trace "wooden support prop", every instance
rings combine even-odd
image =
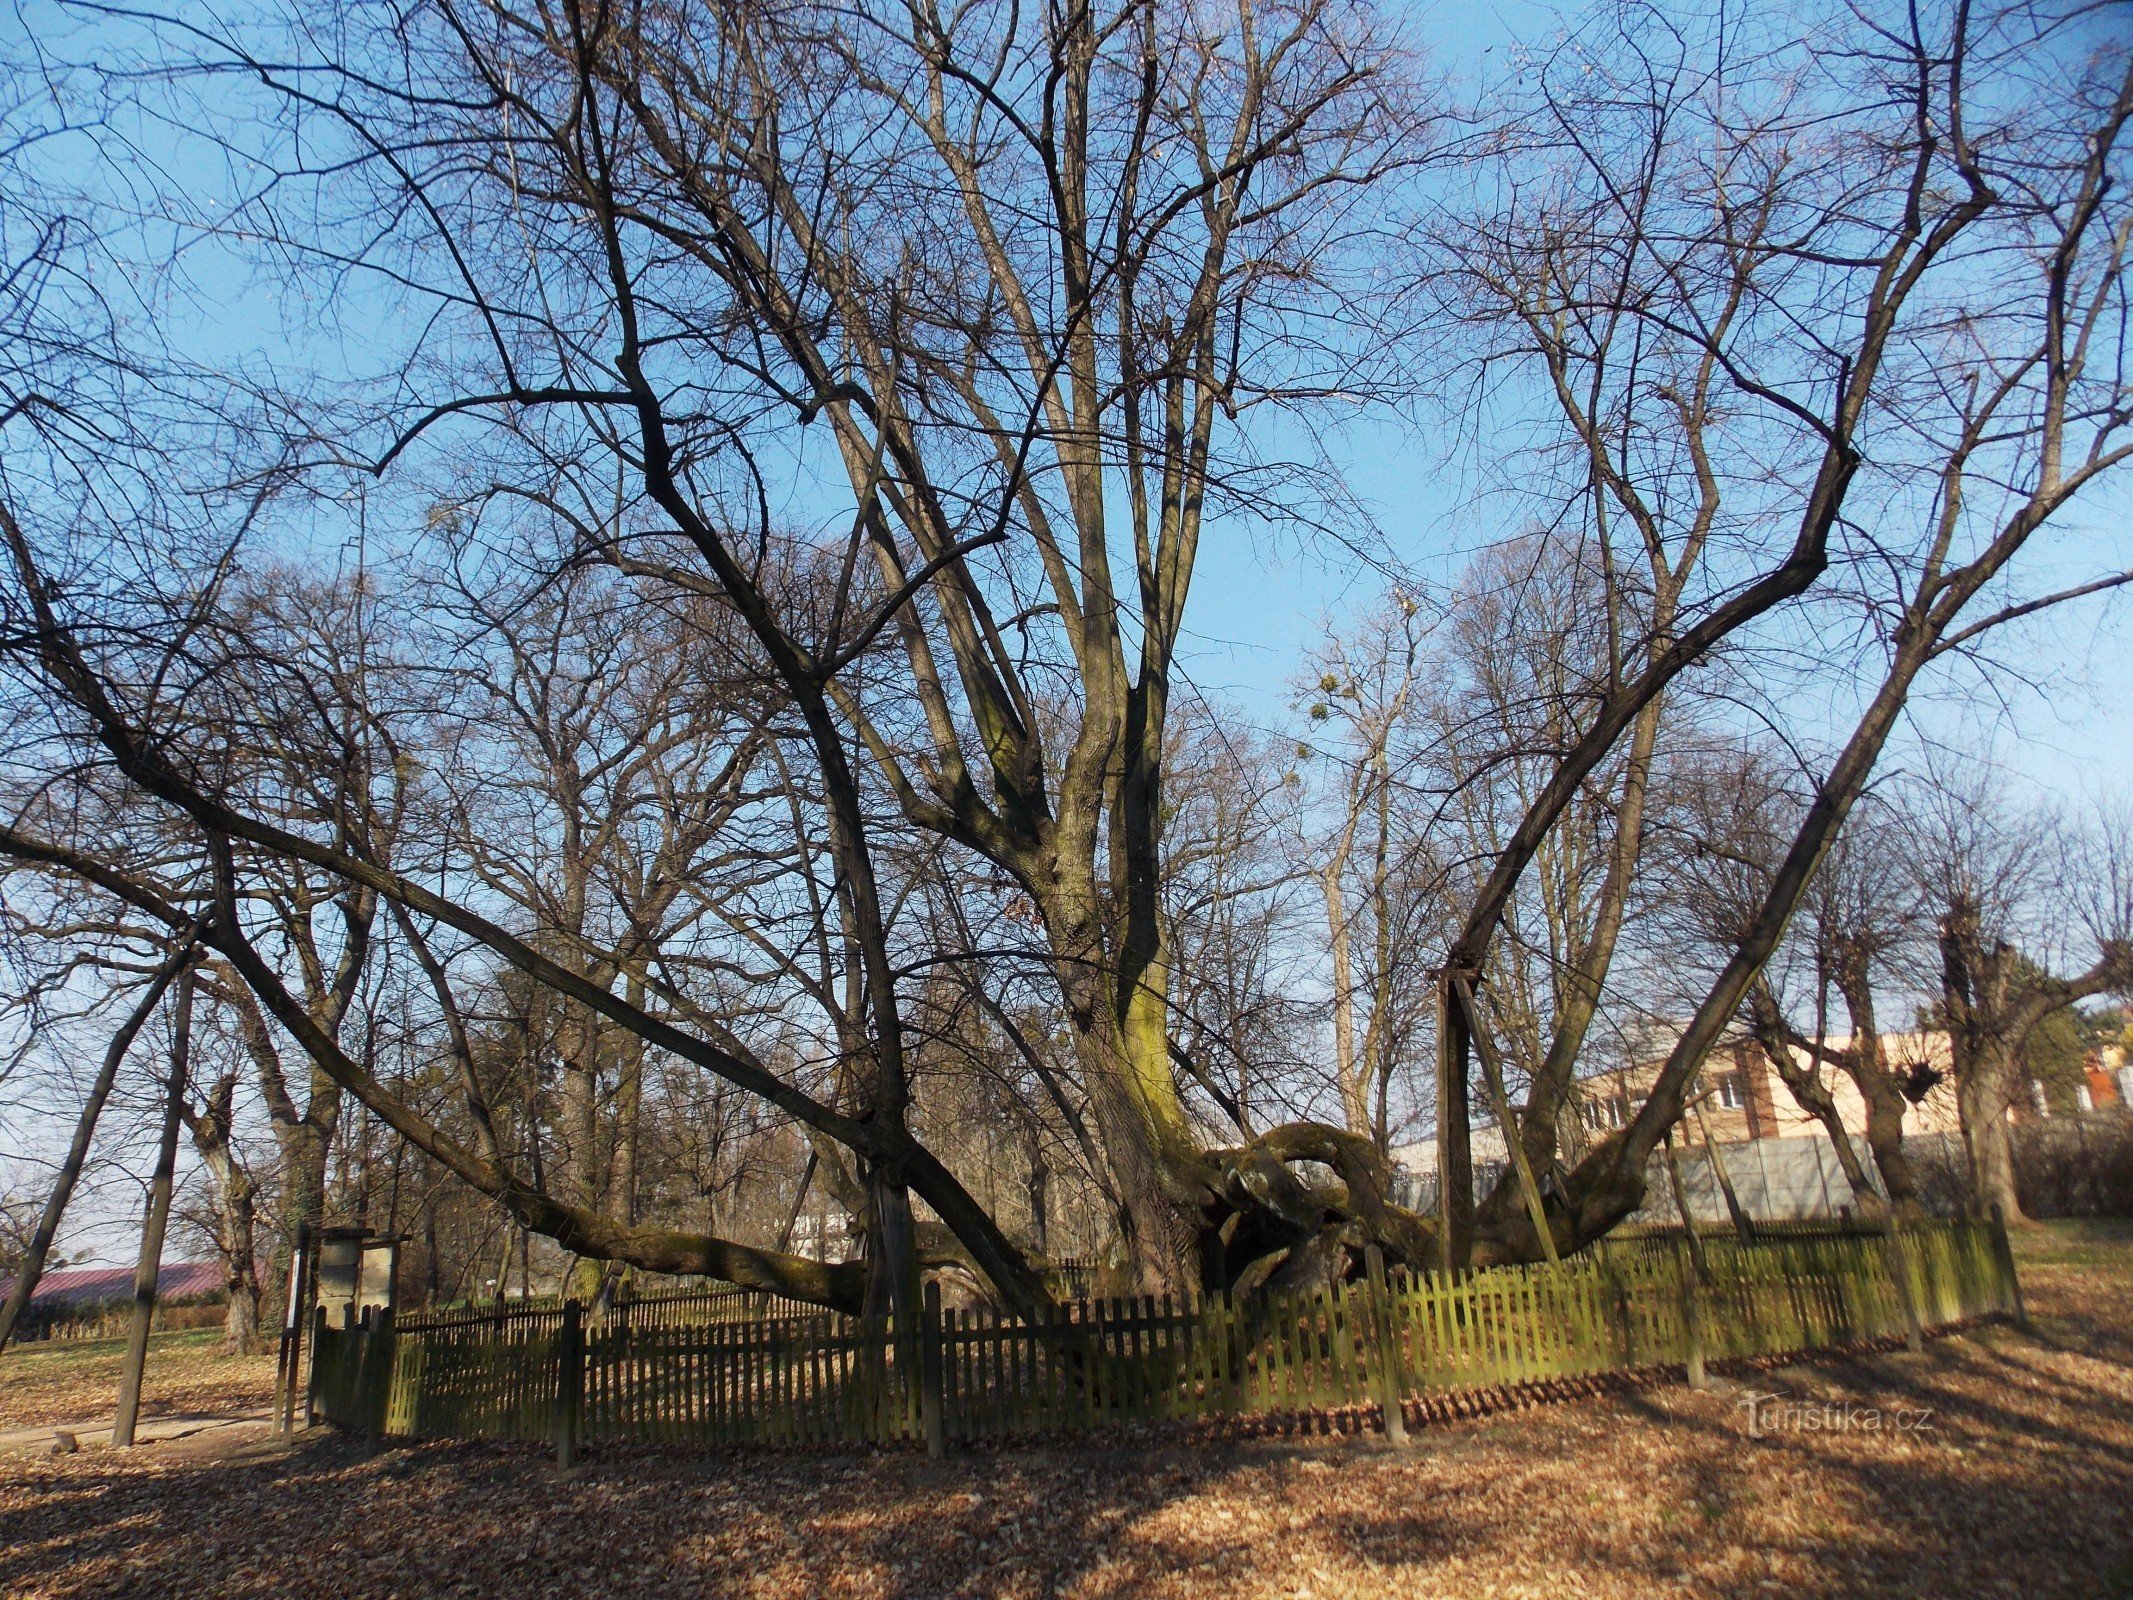
[[[367,1441],[373,1449],[380,1447],[385,1440],[395,1348],[394,1318],[390,1307],[379,1307],[365,1312],[357,1388]]]
[[[1465,1272],[1470,1263],[1474,1213],[1467,1071],[1469,1056],[1467,1014],[1457,998],[1457,976],[1448,970],[1440,975],[1437,1079],[1439,1256],[1440,1269],[1448,1275]]]
[[[1402,1448],[1409,1442],[1404,1417],[1404,1382],[1399,1351],[1397,1310],[1387,1281],[1382,1248],[1373,1242],[1365,1247],[1366,1302],[1372,1309],[1370,1336],[1376,1358],[1374,1375],[1383,1417],[1383,1429],[1389,1444]]]
[[[1742,1204],[1720,1157],[1705,1116],[1702,1095],[1691,1101],[1691,1110],[1697,1122],[1707,1161],[1711,1168],[1714,1180],[1722,1195],[1738,1239],[1744,1245],[1753,1245],[1756,1237],[1753,1221]]]
[[[285,1437],[293,1434],[300,1359],[306,1322],[304,1292],[310,1246],[311,1224],[299,1220],[288,1266],[284,1315],[278,1344],[274,1407],[276,1432]]]
[[[554,1423],[554,1436],[559,1468],[567,1470],[578,1464],[584,1427],[585,1380],[586,1366],[583,1309],[579,1301],[573,1297],[564,1302],[558,1346],[558,1376]]]
[[[1669,1127],[1664,1136],[1665,1160],[1677,1209],[1681,1218],[1691,1262],[1699,1277],[1706,1275],[1708,1268],[1701,1236],[1688,1200],[1674,1141],[1674,1130]]]
[[[1688,1384],[1695,1390],[1709,1387],[1706,1372],[1700,1274],[1684,1245],[1677,1245],[1674,1252],[1676,1269],[1680,1290]]]
[[[921,1421],[928,1455],[937,1459],[947,1456],[947,1445],[944,1408],[944,1371],[943,1326],[940,1289],[938,1281],[926,1281],[923,1290],[923,1304],[918,1341]]]

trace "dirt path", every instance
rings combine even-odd
[[[28,1597],[187,1594],[242,1596],[1070,1596],[1078,1600],[1371,1596],[1917,1596],[2133,1596],[2133,1242],[2122,1233],[2085,1242],[2062,1232],[2023,1245],[2036,1333],[1999,1329],[1935,1343],[1928,1354],[1794,1368],[1758,1379],[1755,1394],[1784,1393],[1751,1412],[1747,1391],[1648,1390],[1428,1429],[1405,1454],[1375,1442],[1003,1450],[936,1465],[908,1455],[623,1457],[561,1476],[533,1450],[433,1445],[369,1456],[330,1436],[283,1449],[255,1440],[0,1462],[0,1594]]]

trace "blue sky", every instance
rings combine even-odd
[[[1985,687],[1967,668],[1944,672],[1918,700],[1916,722],[1928,737],[1987,746],[2016,790],[2075,799],[2133,792],[2133,616],[2121,601],[2087,602],[2028,625],[2001,648],[2007,667]],[[1187,623],[1182,668],[1198,690],[1266,729],[1290,727],[1289,684],[1314,643],[1382,592],[1383,578],[1340,549],[1233,522],[1208,529]],[[1446,582],[1466,553],[1509,530],[1454,466],[1393,425],[1355,428],[1339,442],[1349,485],[1372,510],[1388,556],[1429,582]],[[1551,7],[1413,6],[1414,29],[1454,78],[1487,74],[1517,38],[1542,38],[1557,27]],[[96,1242],[99,1256],[123,1261],[133,1205],[128,1186],[113,1185]],[[2083,513],[2089,526],[2123,539],[2132,502],[2124,493]],[[1841,730],[1844,696],[1803,714],[1809,734]],[[249,331],[240,313],[222,324],[221,335],[236,338]],[[232,288],[217,311],[236,314],[243,296]],[[0,1159],[0,1183],[14,1176]]]

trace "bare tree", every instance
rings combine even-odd
[[[1418,1225],[1384,1206],[1384,1169],[1338,1128],[1274,1129],[1242,1154],[1205,1148],[1174,1080],[1162,892],[1163,771],[1174,659],[1203,518],[1216,503],[1267,514],[1328,499],[1313,475],[1225,455],[1220,440],[1243,412],[1369,384],[1342,297],[1360,196],[1422,149],[1384,46],[1354,14],[1313,3],[1217,14],[1162,6],[950,19],[930,11],[586,13],[562,28],[436,5],[401,39],[353,22],[339,54],[281,70],[234,38],[206,45],[207,59],[256,67],[289,118],[339,126],[353,159],[335,184],[374,183],[386,210],[409,218],[408,279],[439,263],[441,322],[474,338],[463,359],[409,369],[423,396],[375,463],[408,462],[430,425],[494,417],[492,473],[452,470],[470,501],[538,498],[551,515],[588,482],[624,480],[622,515],[577,520],[579,549],[734,612],[805,730],[865,996],[867,1086],[849,1115],[751,1068],[749,1086],[860,1153],[891,1234],[914,1182],[1011,1299],[1034,1291],[1013,1250],[906,1133],[910,1089],[867,783],[880,782],[905,819],[995,863],[1038,908],[1073,1028],[1089,1110],[1147,1283],[1227,1272],[1205,1249],[1229,1213],[1267,1209],[1239,1166],[1330,1156],[1349,1174],[1356,1218],[1403,1259],[1420,1258]],[[801,605],[758,560],[773,535],[759,476],[771,417],[830,428],[817,454],[847,480],[850,528],[825,605]],[[295,851],[427,918],[438,916],[610,1018],[647,1025],[620,997],[594,1002],[580,977],[374,862],[207,801],[183,774],[134,762],[128,778],[254,849]],[[494,181],[431,176],[418,152],[442,136],[487,147]],[[1327,1206],[1285,1176],[1275,1211],[1284,1247],[1318,1237]],[[277,222],[266,194],[246,224],[319,261],[339,243]],[[53,612],[44,643],[60,680],[85,669]],[[1063,682],[1068,715],[1047,727],[1032,673]],[[901,652],[900,683],[860,666],[876,638]],[[126,717],[90,713],[107,744],[127,745]],[[322,73],[349,91],[325,112],[310,87]],[[1020,662],[1005,641],[1036,634]]]
[[[1948,1030],[1974,1201],[1982,1207],[1997,1206],[2011,1224],[2026,1221],[2016,1192],[2007,1115],[2028,1081],[2023,1049],[2045,1019],[2090,996],[2133,989],[2133,900],[2125,868],[2128,848],[2122,822],[2088,837],[2004,806],[1974,782],[1936,784],[1919,809],[1911,858],[1936,921],[1940,987],[1933,1019]],[[2056,976],[2033,957],[2052,953],[2050,935],[2041,936],[2026,954],[2020,936],[2039,923],[2084,926],[2095,949],[2090,965],[2068,977]],[[2040,901],[2056,902],[2039,920]]]
[[[1822,578],[1841,527],[1896,584],[1867,602],[1884,621],[1885,670],[1854,735],[1832,762],[1730,959],[1693,1013],[1632,1124],[1594,1148],[1566,1180],[1558,1229],[1571,1240],[1605,1228],[1641,1199],[1645,1161],[1674,1123],[1704,1058],[1734,1018],[1872,771],[1920,672],[2047,605],[2126,581],[2112,573],[2046,595],[1996,597],[2034,536],[2124,459],[2125,378],[2111,331],[2124,311],[2124,227],[2114,201],[2130,89],[2120,57],[2087,55],[2074,13],[2027,6],[1842,25],[1805,47],[1829,73],[1858,79],[1859,137],[1797,122],[1804,108],[1704,95],[1702,74],[1585,75],[1595,115],[1627,102],[1644,128],[1637,148],[1683,153],[1687,166],[1632,164],[1651,178],[1623,189],[1605,152],[1560,100],[1547,105],[1606,212],[1635,218],[1604,237],[1636,239],[1635,259],[1659,263],[1633,292],[1596,299],[1654,338],[1679,337],[1687,360],[1706,351],[1723,375],[1732,417],[1758,412],[1802,452],[1801,487],[1766,478],[1744,531],[1790,529],[1783,559],[1718,590],[1702,614],[1655,635],[1651,656],[1599,702],[1583,737],[1514,832],[1452,946],[1450,971],[1478,971],[1518,878],[1572,797],[1645,707],[1712,647]],[[2033,119],[2043,60],[2078,83],[2079,129]],[[1697,485],[1711,482],[1718,439],[1693,400],[1678,415]],[[1532,1254],[1538,1245],[1518,1208],[1502,1207],[1490,1253]],[[1441,1095],[1464,1090],[1462,1029],[1448,1031]],[[1782,453],[1775,448],[1732,458],[1740,475]],[[1466,1118],[1448,1102],[1439,1121],[1456,1141]],[[1448,1151],[1446,1194],[1461,1194],[1456,1150]],[[1677,195],[1707,221],[1667,213]]]
[[[1347,1128],[1388,1146],[1390,1088],[1417,1035],[1416,981],[1424,944],[1411,807],[1403,803],[1416,782],[1410,770],[1395,778],[1394,761],[1407,756],[1405,729],[1428,666],[1424,645],[1431,625],[1413,596],[1396,590],[1351,638],[1335,638],[1313,656],[1307,708],[1313,739],[1298,750],[1322,755],[1333,769],[1332,820],[1315,866],[1328,931],[1335,1072]]]

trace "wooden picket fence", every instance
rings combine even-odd
[[[1700,1274],[1682,1235],[1608,1242],[1567,1262],[1445,1275],[1405,1274],[1304,1292],[1196,1299],[1133,1297],[1065,1303],[1033,1318],[929,1304],[914,1326],[819,1313],[731,1318],[694,1296],[618,1308],[594,1321],[577,1306],[317,1330],[311,1390],[314,1414],[379,1436],[550,1439],[566,1457],[585,1444],[846,1444],[922,1438],[935,1445],[1103,1427],[1117,1422],[1396,1407],[1428,1394],[1870,1342],[2019,1309],[2012,1257],[1997,1223],[1940,1220],[1889,1234],[1862,1232],[1703,1241]]]

